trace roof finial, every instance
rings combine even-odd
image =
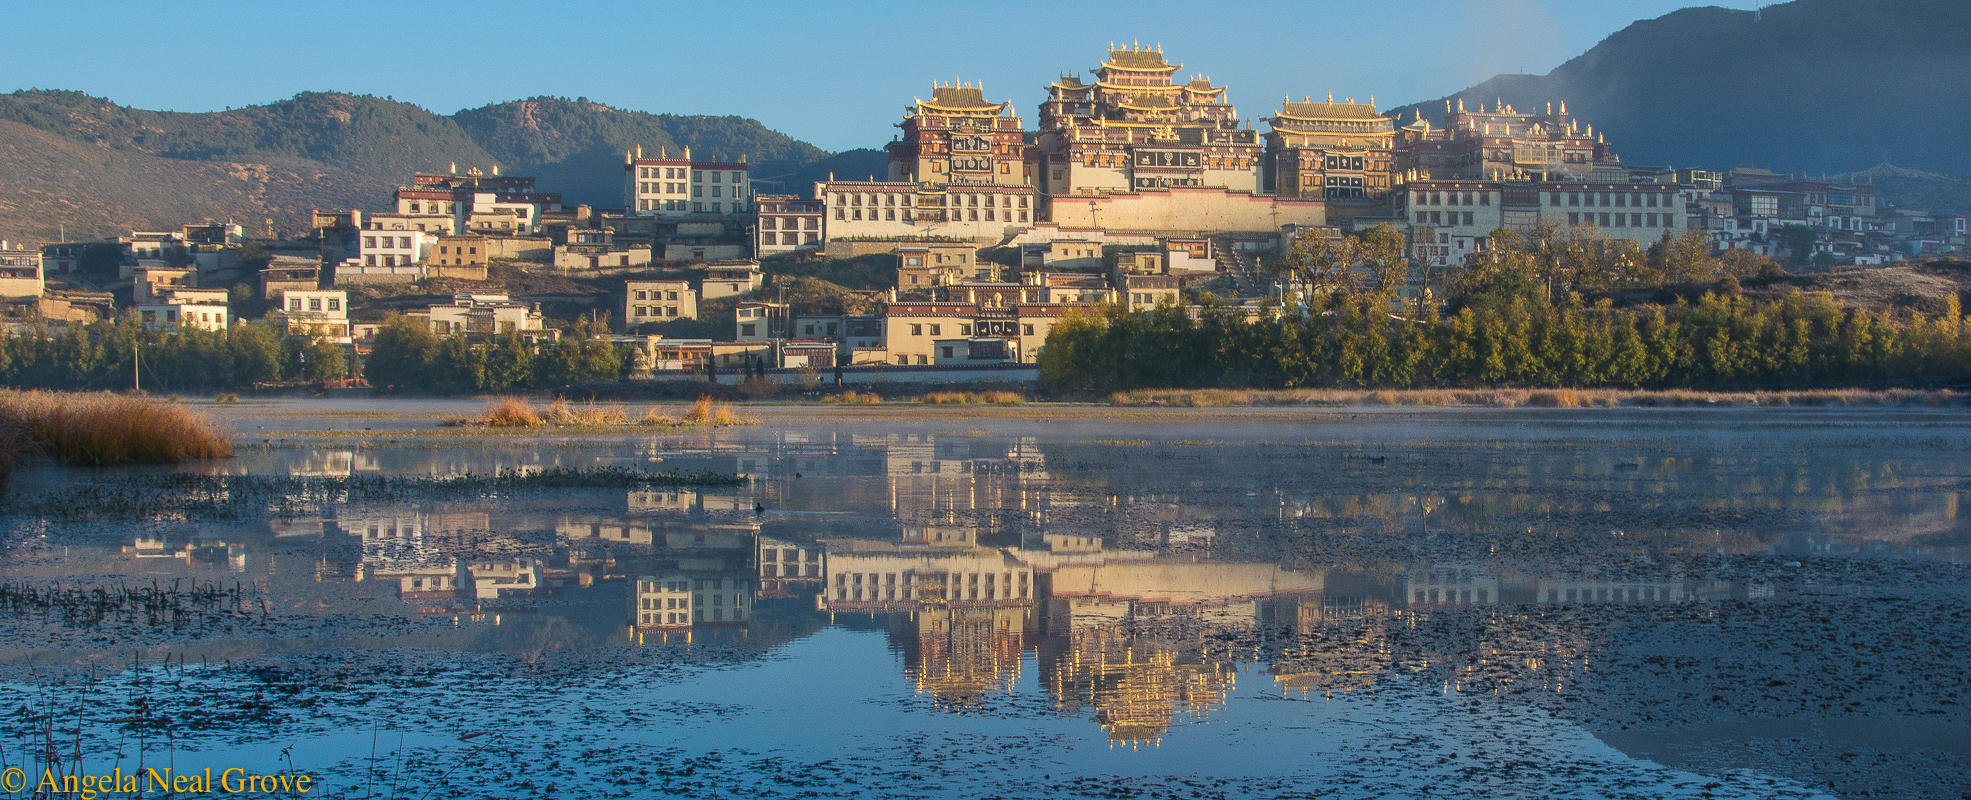
[[[1327,103],[1332,105],[1333,101],[1333,94],[1331,90],[1327,94]]]
[[[1560,113],[1563,115],[1568,114],[1565,100],[1562,100],[1560,106]]]
[[[1551,101],[1546,102],[1546,114],[1551,116],[1553,112],[1553,105]]]
[[[1375,95],[1371,94],[1369,101],[1372,111],[1375,109],[1376,104]]]

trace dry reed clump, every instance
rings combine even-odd
[[[15,457],[42,456],[67,465],[101,465],[125,463],[166,463],[192,459],[228,457],[234,452],[231,439],[208,417],[181,405],[144,397],[98,393],[28,392],[0,392],[0,475],[11,469]]]
[[[853,390],[848,390],[838,395],[827,395],[822,398],[822,403],[845,404],[858,404],[873,405],[882,403],[882,399],[878,394],[867,392],[857,392]]]
[[[928,393],[920,397],[920,402],[929,405],[956,405],[979,404],[1012,405],[1023,404],[1026,400],[1016,392],[1000,390],[991,390],[974,393],[967,391],[945,391]]]
[[[545,421],[541,414],[524,398],[508,396],[488,400],[486,411],[481,421],[485,425],[491,427],[530,427],[542,425]]]
[[[701,396],[680,420],[678,424],[706,424],[716,426],[727,426],[743,424],[751,424],[751,420],[744,420],[734,415],[731,403],[716,403],[708,396]]]
[[[628,423],[628,413],[620,408],[611,406],[597,407],[592,404],[584,407],[577,407],[562,399],[551,404],[543,415],[549,423],[561,426],[607,426],[624,425]]]
[[[1120,406],[1194,407],[1261,406],[1349,407],[1374,406],[1424,407],[1455,406],[1502,408],[1725,407],[1925,406],[1940,407],[1971,405],[1971,395],[1953,390],[1890,389],[1886,390],[1844,389],[1742,392],[1718,392],[1691,390],[1548,389],[1464,389],[1362,390],[1330,389],[1250,390],[1134,390],[1112,393],[1109,403]]]

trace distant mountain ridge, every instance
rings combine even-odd
[[[1720,169],[1753,165],[1785,172],[1849,172],[1887,161],[1906,167],[1963,176],[1971,171],[1971,9],[1961,0],[1797,0],[1755,12],[1712,7],[1688,8],[1628,26],[1545,75],[1501,75],[1445,98],[1400,108],[1406,121],[1420,111],[1425,118],[1441,121],[1445,99],[1489,106],[1500,99],[1524,111],[1565,100],[1570,113],[1605,134],[1614,150],[1630,163]]]
[[[858,150],[835,155],[744,118],[661,114],[621,110],[580,98],[535,97],[442,115],[388,98],[310,91],[287,100],[219,112],[185,113],[133,109],[75,91],[36,90],[0,95],[0,124],[21,133],[0,144],[0,237],[50,240],[64,229],[71,239],[107,235],[133,228],[176,226],[193,209],[244,223],[258,234],[270,217],[278,230],[291,234],[306,230],[310,207],[387,207],[391,190],[417,171],[501,167],[504,173],[536,176],[544,189],[562,192],[567,203],[620,206],[622,153],[640,145],[649,153],[692,148],[695,159],[749,161],[763,190],[805,191],[805,184],[843,167],[881,169],[882,153]],[[269,170],[284,176],[271,187],[253,177]]]

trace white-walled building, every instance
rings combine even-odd
[[[45,289],[45,281],[42,250],[14,246],[9,242],[0,239],[0,298],[40,297]]]
[[[344,344],[352,343],[347,308],[347,292],[338,290],[285,290],[279,298],[281,308],[275,313],[285,322],[287,334],[315,337]]]
[[[644,158],[640,147],[625,156],[624,202],[627,213],[638,216],[672,218],[694,215],[737,216],[752,212],[754,208],[749,166],[743,158],[737,163],[693,161],[688,147],[680,157],[671,157],[661,148],[658,158]]]

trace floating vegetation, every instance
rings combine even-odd
[[[256,513],[295,513],[305,507],[324,504],[395,502],[436,499],[494,499],[543,490],[658,486],[711,487],[744,485],[747,479],[734,474],[705,471],[648,472],[620,467],[572,468],[552,467],[535,471],[503,470],[491,476],[469,475],[441,478],[364,475],[341,477],[246,476],[177,474],[129,477],[86,484],[42,494],[28,502],[7,508],[8,513],[42,516],[67,521],[115,517],[182,519],[236,519]]]
[[[217,620],[264,618],[268,615],[267,600],[236,582],[229,588],[215,581],[175,579],[169,584],[97,586],[88,588],[57,586],[42,587],[23,583],[0,584],[0,615],[60,622],[69,626],[96,626],[109,622],[174,627],[196,624],[201,626]]]
[[[1420,407],[1462,406],[1495,408],[1724,407],[1845,407],[1851,406],[1898,407],[1954,407],[1966,404],[1967,394],[1951,390],[1887,390],[1841,389],[1747,392],[1713,392],[1688,390],[1556,389],[1413,389],[1391,390],[1299,389],[1273,390],[1183,389],[1141,389],[1116,392],[1109,396],[1110,405],[1123,406],[1186,407],[1360,407],[1365,406]]]

